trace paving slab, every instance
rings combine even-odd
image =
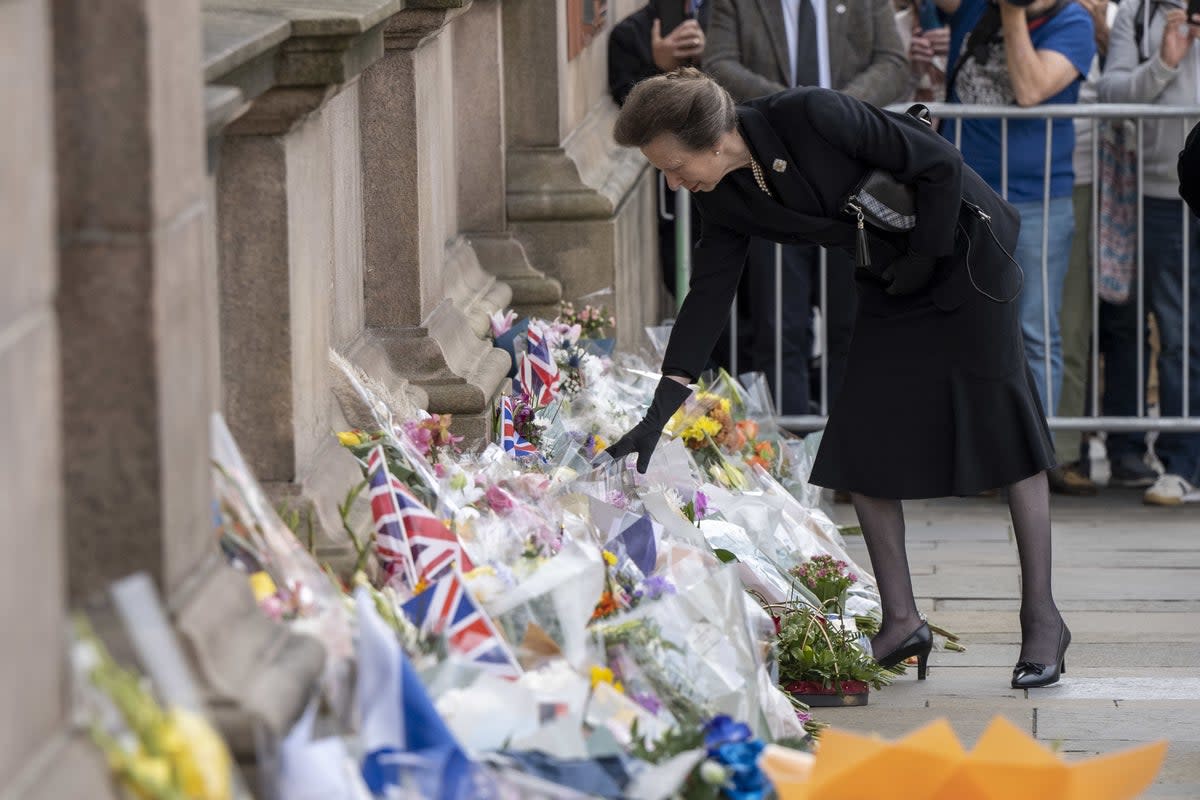
[[[1109,739],[1130,742],[1147,742],[1163,739],[1173,743],[1188,743],[1193,750],[1200,745],[1200,702],[1150,701],[1129,701],[1111,704],[1089,704],[1075,707],[1057,706],[1037,709],[1037,736],[1043,739]]]
[[[1159,800],[1200,800],[1200,506],[1170,511],[1142,506],[1139,492],[1103,492],[1095,498],[1053,498],[1056,593],[1075,637],[1067,658],[1069,671],[1058,686],[1026,692],[1011,690],[1007,681],[1019,648],[1019,576],[1006,505],[994,498],[905,502],[917,601],[934,622],[961,635],[967,653],[938,652],[933,655],[929,680],[919,683],[912,672],[874,695],[865,709],[818,711],[818,718],[851,730],[897,738],[938,717],[948,718],[969,746],[996,713],[1002,713],[1071,760],[1117,751],[1163,737],[1171,743],[1166,762],[1154,785],[1143,797]],[[863,540],[849,537],[851,555],[867,563]],[[847,507],[834,507],[835,520],[853,524],[853,511]]]

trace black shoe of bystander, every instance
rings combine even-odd
[[[1146,464],[1143,460],[1133,453],[1125,453],[1110,461],[1110,476],[1109,485],[1118,487],[1137,488],[1145,488],[1153,485],[1159,476],[1158,472]]]

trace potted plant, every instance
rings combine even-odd
[[[778,647],[780,684],[785,691],[810,706],[858,706],[867,704],[870,687],[879,688],[889,683],[894,672],[880,667],[864,645],[865,627],[873,626],[873,620],[848,619],[844,613],[846,591],[858,581],[846,563],[822,554],[790,570],[789,574],[816,600],[816,605],[800,601],[785,604],[779,619]]]
[[[858,644],[861,634],[857,629],[843,624],[839,618],[829,619],[822,611],[807,604],[798,602],[785,611],[779,619],[778,650],[779,682],[784,691],[807,705],[817,707],[867,705],[870,688],[879,688],[890,683],[894,672],[882,667]]]

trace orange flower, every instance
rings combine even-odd
[[[594,610],[591,620],[595,621],[612,615],[619,611],[619,607],[613,594],[609,591],[604,591]]]
[[[759,456],[755,455],[746,459],[746,463],[752,466],[756,465],[761,466],[765,470],[769,470],[769,464]]]
[[[745,419],[736,423],[737,429],[748,439],[752,440],[757,438],[759,431],[758,423],[753,420]]]
[[[770,442],[765,441],[758,443],[755,447],[755,454],[765,459],[771,460],[775,458],[775,450]]]

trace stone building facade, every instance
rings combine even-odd
[[[133,570],[146,570],[157,581],[218,719],[241,759],[251,757],[251,721],[281,731],[295,715],[321,664],[320,648],[261,619],[242,581],[221,565],[211,531],[208,451],[210,414],[222,412],[255,471],[277,500],[308,506],[327,527],[357,467],[329,435],[355,418],[328,358],[331,350],[423,408],[454,414],[461,433],[486,437],[495,396],[505,387],[508,358],[487,339],[488,313],[508,306],[551,314],[558,302],[611,286],[625,346],[660,312],[650,175],[639,156],[612,146],[613,107],[606,94],[604,28],[634,5],[611,5],[597,36],[568,58],[572,0],[58,0],[1,0],[0,5],[0,95],[8,118],[0,150],[5,291],[0,296],[0,532],[8,557],[0,566],[0,602],[6,655],[0,660],[0,797],[106,797],[103,765],[70,729],[62,645],[68,608]]]

